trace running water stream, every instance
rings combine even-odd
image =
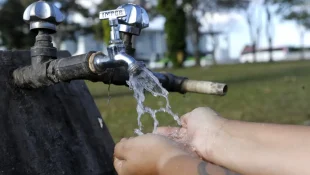
[[[135,129],[135,133],[138,135],[143,135],[142,128],[143,128],[141,120],[142,115],[145,114],[150,114],[154,121],[154,124],[153,133],[155,133],[159,124],[159,122],[156,117],[157,112],[165,112],[171,115],[178,124],[181,125],[181,122],[178,116],[174,113],[172,111],[170,106],[168,97],[169,93],[165,88],[163,88],[157,77],[154,76],[153,73],[143,66],[141,66],[139,72],[139,74],[130,75],[129,81],[127,81],[127,85],[128,84],[130,89],[134,91],[134,96],[137,102],[137,108],[136,108],[138,115],[138,129]],[[153,96],[158,97],[164,97],[166,101],[166,104],[164,108],[155,109],[151,109],[151,108],[144,105],[145,98],[145,94],[143,94],[147,91],[150,92]]]

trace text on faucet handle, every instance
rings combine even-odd
[[[103,20],[108,19],[116,19],[121,17],[125,17],[126,15],[125,9],[121,8],[123,9],[119,9],[104,11],[100,12],[99,17],[99,19]]]

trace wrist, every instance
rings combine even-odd
[[[180,157],[190,157],[190,155],[188,153],[184,152],[181,150],[172,150],[169,152],[167,152],[161,156],[161,157],[157,163],[156,169],[157,169],[158,174],[162,174],[159,172],[163,172],[169,164],[177,158]]]
[[[216,164],[238,172],[242,172],[243,166],[247,166],[250,161],[249,157],[255,160],[255,154],[256,156],[260,149],[257,144],[257,143],[252,140],[253,138],[246,137],[247,130],[244,130],[243,127],[244,127],[242,122],[231,120],[227,120],[224,124],[212,146],[211,152],[212,162]]]
[[[172,157],[171,157],[159,166],[158,169],[157,174],[162,175],[166,175],[177,174],[181,175],[186,174],[196,174],[196,171],[197,165],[202,161],[198,159],[189,155],[185,155],[185,154],[183,155],[179,155]]]
[[[220,126],[216,135],[214,138],[213,142],[210,147],[210,149],[206,151],[206,156],[210,157],[211,161],[219,165],[224,166],[227,162],[228,157],[227,153],[233,151],[229,149],[234,145],[236,145],[236,144],[235,140],[231,134],[229,129],[230,129],[232,124],[232,120],[226,119],[224,119]]]
[[[200,129],[197,135],[197,140],[195,144],[196,152],[205,160],[216,163],[218,159],[219,155],[218,149],[219,147],[223,147],[223,142],[226,141],[229,134],[226,133],[226,129],[223,128],[227,127],[225,126],[230,124],[230,120],[223,118],[217,118],[216,120],[212,122],[212,129],[203,129],[205,128]]]

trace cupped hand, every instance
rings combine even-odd
[[[157,134],[163,135],[168,137],[184,145],[187,145],[187,148],[195,152],[201,157],[206,160],[212,162],[214,161],[213,152],[212,153],[214,142],[216,142],[217,136],[221,133],[221,129],[224,125],[227,120],[221,117],[221,116],[211,109],[206,107],[202,107],[194,110],[186,114],[181,117],[182,127],[161,127],[157,129]]]
[[[159,174],[161,169],[166,163],[169,159],[174,158],[178,156],[182,156],[186,155],[190,156],[190,154],[183,149],[182,145],[179,144],[164,136],[152,134],[148,134],[134,138],[127,139],[123,139],[116,145],[114,155],[114,164],[115,168],[119,175],[143,175],[147,174],[150,175],[154,174]]]

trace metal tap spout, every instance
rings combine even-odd
[[[124,66],[127,70],[129,74],[133,74],[136,73],[140,66],[136,60],[132,57],[124,52],[119,53],[115,55],[114,56],[112,60],[110,57],[111,56],[107,56],[100,52],[99,52],[95,54],[90,58],[90,66],[91,70],[95,73],[99,73],[103,72],[107,69],[112,68],[116,68]]]
[[[134,58],[125,53],[120,53],[116,55],[115,54],[114,60],[117,61],[122,61],[124,62],[129,66],[135,63],[136,61]]]
[[[129,74],[131,74],[136,73],[139,67],[139,65],[135,59],[133,57],[126,53],[124,42],[121,40],[119,32],[120,27],[118,19],[127,16],[126,11],[124,8],[117,8],[119,9],[104,11],[100,12],[99,17],[102,20],[109,20],[109,24],[111,28],[111,37],[110,44],[108,47],[108,57],[104,55],[101,53],[96,54],[90,61],[93,72],[96,73],[104,72],[106,69],[111,68],[115,68],[119,67],[124,66],[127,68]]]

